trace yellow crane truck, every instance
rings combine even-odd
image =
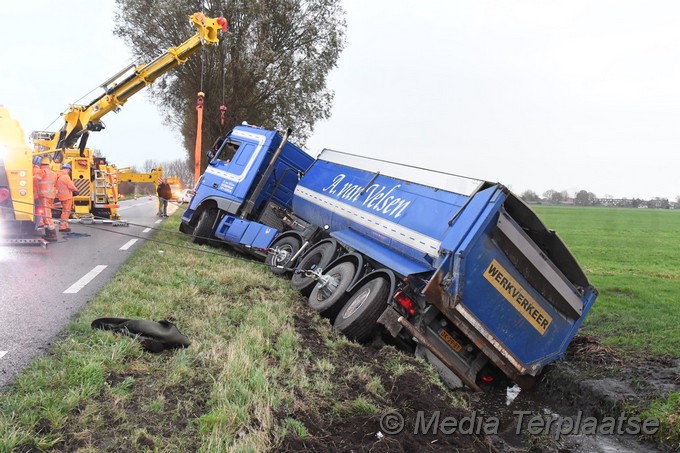
[[[218,44],[218,31],[227,32],[227,23],[223,17],[209,18],[200,13],[194,13],[189,19],[198,30],[196,34],[180,45],[170,49],[150,63],[137,66],[131,65],[123,69],[101,85],[105,92],[87,105],[71,105],[63,116],[64,124],[58,132],[36,131],[30,135],[34,146],[33,155],[47,155],[52,158],[54,169],[57,170],[62,164],[69,163],[72,167],[72,179],[79,192],[74,198],[74,217],[98,217],[118,219],[117,169],[102,157],[96,157],[87,146],[88,133],[104,130],[105,126],[101,118],[111,111],[117,112],[129,98],[170,70],[183,63],[195,52],[205,44],[211,45]],[[26,170],[31,168],[29,160]]]
[[[0,244],[15,243],[33,243],[46,245],[45,241],[36,235],[34,219],[34,195],[32,173],[32,150],[25,142],[24,133],[17,120],[13,119],[5,107],[0,104]]]
[[[159,165],[159,167],[152,169],[147,173],[140,173],[134,172],[132,168],[128,167],[124,168],[119,168],[117,172],[117,181],[119,184],[123,182],[142,183],[150,183],[154,185],[154,189],[158,187],[159,182],[163,177],[163,169]]]
[[[171,201],[177,201],[181,195],[182,189],[182,183],[179,177],[168,177],[165,178],[171,189],[172,195]]]

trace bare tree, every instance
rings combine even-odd
[[[521,195],[521,197],[524,201],[529,202],[535,202],[539,201],[539,197],[534,191],[530,190],[525,190]]]
[[[165,176],[176,177],[181,181],[183,187],[188,188],[193,187],[193,167],[188,159],[177,159],[172,161],[168,161],[161,163]]]
[[[160,166],[159,162],[153,159],[148,159],[144,161],[143,168],[143,173],[149,173]]]
[[[585,190],[581,190],[576,193],[574,203],[580,206],[591,206],[595,204],[597,198],[595,194],[591,192]]]
[[[336,65],[345,43],[345,19],[340,0],[202,0],[116,0],[115,34],[124,40],[138,59],[147,63],[171,47],[177,46],[196,32],[188,23],[188,16],[197,10],[213,18],[223,14],[230,26],[229,32],[221,36],[219,45],[207,47],[152,86],[151,91],[169,123],[176,126],[182,133],[189,160],[193,166],[197,118],[195,106],[198,91],[205,92],[203,136],[205,143],[211,144],[215,139],[243,121],[267,127],[283,129],[289,127],[294,128],[297,143],[302,144],[311,133],[316,122],[329,117],[334,93],[326,87],[328,74]],[[220,105],[227,107],[222,123],[220,114]],[[202,170],[208,165],[203,161]]]
[[[550,189],[545,192],[544,192],[543,196],[544,198],[552,203],[558,203],[565,200],[565,195],[566,191],[559,192],[555,190],[551,189]]]

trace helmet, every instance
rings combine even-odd
[[[51,163],[51,159],[49,157],[45,156],[41,158],[40,164],[43,165],[49,165]]]
[[[33,165],[35,165],[39,166],[41,162],[41,157],[39,156],[37,156],[33,158]]]
[[[61,167],[61,169],[70,169],[68,170],[72,169],[71,165],[67,163],[68,164],[63,164]]]

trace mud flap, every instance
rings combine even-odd
[[[426,348],[419,344],[416,348],[415,355],[430,363],[438,374],[443,382],[451,389],[458,389],[463,387],[464,385],[461,379],[441,361]]]
[[[403,327],[398,320],[401,315],[400,313],[396,311],[393,307],[389,306],[380,316],[377,321],[378,323],[383,325],[392,336],[395,337],[400,333]]]
[[[398,321],[409,333],[415,337],[419,344],[426,348],[440,361],[448,368],[456,374],[467,387],[476,392],[482,392],[481,388],[477,385],[473,376],[476,375],[476,370],[472,373],[472,377],[465,372],[469,371],[463,368],[457,363],[451,360],[435,345],[429,340],[425,334],[418,329],[405,318],[401,315],[398,319]]]

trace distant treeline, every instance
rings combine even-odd
[[[555,204],[585,206],[616,207],[641,208],[668,209],[673,209],[680,208],[680,196],[678,196],[674,202],[670,201],[666,198],[656,197],[650,200],[646,200],[638,198],[615,198],[606,195],[599,199],[594,193],[583,190],[579,191],[572,197],[565,191],[548,190],[541,196],[531,190],[526,190],[521,194],[521,198],[527,203],[544,204]]]

